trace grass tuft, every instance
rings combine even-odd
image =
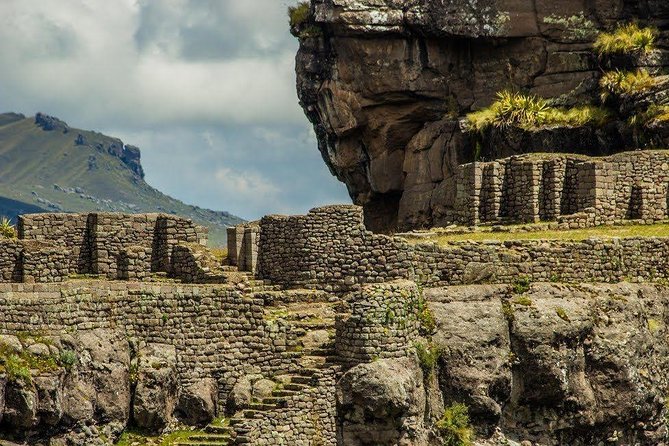
[[[609,112],[601,108],[587,105],[570,108],[551,107],[548,100],[535,96],[506,90],[498,93],[496,101],[487,108],[467,115],[466,125],[468,130],[481,132],[490,127],[504,128],[511,127],[517,127],[529,130],[550,126],[581,126],[589,124],[604,125],[610,118]]]
[[[600,80],[600,86],[602,90],[601,97],[602,101],[606,101],[612,94],[617,96],[638,93],[649,90],[657,85],[657,81],[646,69],[640,69],[635,71],[624,71],[616,70],[605,73]]]
[[[300,1],[297,5],[288,7],[289,25],[290,23],[291,28],[295,28],[299,27],[307,22],[309,18],[310,8],[310,1]]]
[[[474,431],[470,423],[468,407],[464,404],[460,403],[454,403],[445,409],[444,413],[441,419],[437,421],[436,426],[442,438],[442,446],[472,446],[474,438]]]
[[[426,343],[420,342],[416,342],[414,345],[422,371],[427,374],[434,370],[438,364],[439,359],[441,356],[442,352],[440,348],[431,342]]]
[[[17,237],[17,233],[15,227],[11,222],[9,218],[3,216],[0,220],[0,237],[5,238],[12,239]]]
[[[653,49],[658,33],[656,29],[647,27],[643,28],[634,23],[619,26],[615,31],[608,33],[601,33],[597,38],[594,45],[594,49],[599,55],[620,54],[647,53]]]

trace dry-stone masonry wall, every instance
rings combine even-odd
[[[414,350],[413,343],[418,337],[418,314],[421,304],[421,296],[415,283],[407,281],[396,281],[382,284],[366,285],[362,290],[351,293],[346,299],[349,312],[339,314],[336,321],[336,349],[340,358],[350,365],[367,362],[374,360],[410,356]]]
[[[105,329],[119,329],[132,338],[149,343],[174,345],[177,352],[179,383],[183,387],[202,379],[212,377],[219,382],[220,402],[225,403],[229,391],[239,377],[249,373],[257,373],[269,376],[288,370],[293,366],[294,358],[280,354],[285,350],[287,333],[285,326],[267,323],[264,319],[263,297],[252,294],[246,294],[227,286],[168,284],[154,285],[132,282],[78,281],[61,284],[0,284],[0,305],[2,316],[0,320],[0,334],[15,334],[20,332],[49,334],[74,333],[78,330]]]
[[[0,256],[0,281],[17,281],[24,276],[29,280],[42,281],[59,281],[71,274],[97,274],[108,278],[139,279],[157,271],[169,272],[173,248],[180,243],[193,243],[206,244],[207,230],[189,220],[169,215],[153,214],[92,213],[88,214],[33,214],[20,216],[18,224],[19,241],[3,244],[8,247]],[[29,240],[51,245],[53,249],[39,248],[40,254],[30,253],[27,264],[22,257],[23,247]],[[24,263],[34,270],[21,274],[12,272],[24,270]],[[38,258],[45,260],[43,266],[35,263]]]
[[[453,205],[442,209],[439,225],[453,224],[476,225],[482,223],[557,221],[568,223],[573,222],[572,214],[586,212],[590,214],[588,225],[611,223],[622,220],[637,219],[651,222],[666,219],[669,181],[669,153],[665,151],[628,152],[601,158],[573,155],[535,154],[517,156],[491,162],[475,163],[459,166],[454,177],[455,196]]]
[[[428,244],[412,245],[402,238],[374,234],[363,228],[361,208],[353,206],[333,206],[311,210],[306,216],[270,216],[262,219],[260,226],[259,258],[257,267],[260,277],[291,287],[308,287],[339,291],[357,289],[361,284],[383,282],[395,279],[414,280],[428,286],[436,286],[486,282],[497,283],[514,282],[520,275],[535,280],[595,281],[611,282],[625,279],[638,280],[669,279],[669,238],[655,237],[611,238],[580,240],[522,240],[503,242],[490,241],[478,242],[470,241],[456,242],[443,246]]]

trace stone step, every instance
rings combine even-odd
[[[294,321],[290,324],[297,328],[301,328],[307,330],[322,330],[330,328],[333,328],[335,324],[333,319],[332,321],[326,320],[320,320],[316,321]]]
[[[277,408],[277,406],[276,405],[262,402],[260,403],[252,403],[248,406],[250,410],[259,411],[267,411],[272,410]]]
[[[223,426],[210,424],[211,425],[207,425],[204,429],[204,432],[212,434],[218,434],[222,435],[231,433],[233,430],[231,426],[227,425]]]
[[[188,439],[188,441],[207,441],[211,442],[222,441],[227,441],[231,438],[231,434],[218,434],[205,433],[201,434],[197,434],[191,435]]]
[[[231,440],[227,439],[228,440],[214,441],[190,441],[190,440],[174,443],[174,446],[227,446],[231,444]]]
[[[273,396],[283,398],[291,397],[297,394],[298,394],[298,392],[289,390],[282,389],[280,390],[274,390],[272,393]]]
[[[301,384],[295,383],[289,383],[284,385],[284,389],[300,392],[311,387],[308,385]]]

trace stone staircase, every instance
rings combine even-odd
[[[295,365],[285,373],[274,377],[279,384],[269,397],[254,402],[231,418],[225,425],[210,425],[205,428],[205,434],[194,436],[182,446],[247,445],[251,443],[255,433],[255,421],[267,416],[274,411],[281,411],[302,394],[318,384],[318,376],[323,370],[339,364],[334,349],[334,311],[331,303],[319,298],[320,294],[312,301],[304,302],[299,296],[294,303],[289,300],[297,293],[285,292],[277,293],[277,288],[263,281],[249,279],[247,283],[251,290],[266,292],[266,299],[270,305],[265,308],[268,314],[281,314],[281,318],[290,324],[294,339],[281,354],[285,358],[291,360]]]

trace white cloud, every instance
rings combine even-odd
[[[188,0],[121,1],[61,0],[52,8],[45,7],[42,0],[4,0],[0,5],[0,57],[3,61],[3,69],[0,73],[0,91],[7,106],[24,109],[30,107],[47,112],[66,109],[83,118],[84,123],[106,121],[136,127],[157,124],[199,122],[222,123],[296,123],[305,121],[298,104],[294,86],[294,43],[269,55],[251,52],[248,57],[193,59],[183,52],[184,36],[202,23],[211,29],[239,26],[238,20],[249,20],[266,1],[231,0],[214,2],[218,9],[217,14],[207,14],[208,9],[196,8]],[[264,47],[272,40],[266,33],[251,27],[251,33],[226,36],[242,41],[251,37],[257,46]],[[216,49],[215,35],[204,35],[204,42]],[[146,30],[143,47],[137,44],[136,37],[141,30]],[[147,15],[140,5],[155,11]],[[252,3],[260,6],[239,6]]]
[[[40,111],[58,116],[74,127],[102,131],[141,148],[147,181],[162,191],[187,202],[219,210],[227,210],[246,218],[256,218],[265,213],[301,213],[316,205],[348,200],[344,186],[331,177],[319,155],[312,129],[300,109],[295,89],[294,59],[298,44],[288,31],[286,8],[298,0],[0,0],[0,111],[13,111],[31,114]]]

